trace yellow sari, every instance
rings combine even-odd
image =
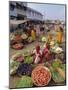
[[[34,30],[31,31],[31,36],[34,41],[36,39],[36,35]]]
[[[61,45],[62,41],[62,33],[63,32],[59,31],[57,33],[57,39],[58,43],[60,43]]]

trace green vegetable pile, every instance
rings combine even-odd
[[[33,85],[33,83],[31,77],[27,76],[22,76],[22,77],[19,82],[17,82],[16,86],[17,88],[26,87],[32,87]]]
[[[24,63],[31,64],[33,61],[33,57],[29,56],[28,56],[26,57],[25,58]]]
[[[10,63],[10,75],[15,73],[17,69],[20,64],[20,63],[14,60],[11,60]]]
[[[51,75],[52,73],[52,79],[56,82],[54,83],[59,83],[64,81],[63,77],[61,77],[59,73],[56,71],[55,71],[53,67],[50,67]]]
[[[59,67],[60,67],[61,64],[62,66],[62,62],[58,59],[57,59],[53,61],[52,64],[52,65],[54,68]]]
[[[63,71],[65,72],[65,64],[63,64],[61,63],[63,62],[58,59],[57,59],[53,61],[51,67],[50,65],[50,70],[52,75],[52,79],[56,82],[55,83],[65,82],[63,81],[65,80],[56,69],[59,68]]]

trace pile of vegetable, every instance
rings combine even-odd
[[[19,62],[23,62],[24,61],[24,57],[21,53],[17,53],[12,56],[12,60],[18,61]]]
[[[32,37],[28,37],[27,41],[28,39],[28,43],[31,43],[33,41]]]
[[[58,68],[57,67],[57,71],[52,67],[50,67],[50,68],[52,75],[52,79],[53,79],[55,83],[59,83],[64,82],[65,78],[64,73],[65,73],[62,69]]]
[[[20,79],[17,83],[16,81],[16,86],[15,88],[27,87],[40,86],[44,86],[48,85],[51,80],[52,79],[55,83],[59,84],[64,82],[65,80],[65,64],[63,64],[61,60],[56,58],[57,59],[55,59],[50,62],[46,61],[48,62],[45,61],[44,63],[40,64],[34,64],[33,59],[33,55],[32,57],[27,49],[24,53],[24,54],[17,53],[14,55],[12,57],[10,61],[10,75],[13,75],[14,74],[18,76],[19,78],[20,76]]]
[[[28,63],[29,64],[33,63],[33,56],[32,58],[29,54],[29,56],[25,57],[24,63]]]
[[[21,38],[23,39],[27,39],[29,37],[24,33],[22,33]]]
[[[48,85],[49,81],[50,83],[51,78],[51,74],[48,68],[44,66],[40,65],[36,67],[32,72],[32,77],[33,83],[37,86],[44,86]]]
[[[17,43],[13,45],[12,46],[13,49],[17,49],[18,50],[23,48],[25,46],[21,43]]]
[[[16,71],[17,74],[20,75],[31,75],[32,70],[32,66],[26,63],[24,65],[24,63],[20,65],[19,65],[18,69]]]
[[[46,42],[47,40],[47,38],[46,37],[42,37],[41,40],[42,42]]]
[[[40,40],[39,41],[43,42],[47,42],[47,38],[44,36],[40,36]]]
[[[11,41],[15,39],[15,36],[12,32],[10,35],[10,39]]]
[[[15,32],[10,34],[10,42],[11,48],[19,50],[19,49],[23,49],[25,44],[33,42],[33,40],[31,36],[27,36],[29,35],[27,34],[23,32],[23,33],[19,31],[15,31]]]
[[[16,87],[17,88],[22,88],[25,87],[23,88],[28,87],[32,87],[33,85],[33,83],[31,77],[27,76],[22,76],[20,80],[17,82]]]
[[[61,64],[63,63],[61,61],[57,59],[58,60],[55,60],[53,61],[51,66],[50,69],[52,75],[52,79],[53,79],[55,83],[60,83],[65,81],[65,64]]]
[[[10,60],[10,75],[12,75],[16,73],[16,71],[20,64],[21,63],[13,60]]]

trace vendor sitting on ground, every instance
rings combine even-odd
[[[36,44],[36,46],[33,52],[34,54],[34,62],[35,64],[40,63],[44,62],[43,61],[42,52],[40,48],[40,45],[38,44]]]
[[[42,54],[44,59],[47,61],[53,60],[55,58],[54,54],[50,51],[50,46],[48,42],[46,43],[45,43]]]

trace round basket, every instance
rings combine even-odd
[[[51,78],[51,74],[48,68],[44,66],[40,65],[38,66],[32,71],[32,75],[30,76],[32,76],[32,80],[35,85],[38,86],[44,86],[48,85],[49,81],[50,83]]]

